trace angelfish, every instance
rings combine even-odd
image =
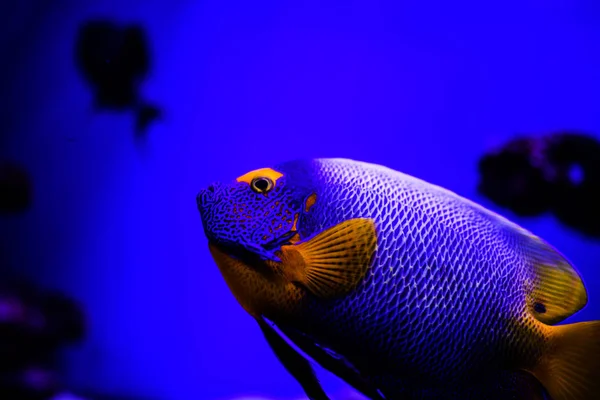
[[[214,183],[198,193],[197,203],[211,253],[236,300],[257,322],[281,363],[295,377],[311,400],[328,400],[309,361],[289,343],[372,399],[532,399],[587,400],[600,399],[600,321],[556,325],[586,306],[588,293],[574,265],[546,241],[496,213],[450,191],[386,167],[344,159],[295,160],[246,173],[230,183]]]

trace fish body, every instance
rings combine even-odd
[[[504,218],[448,190],[383,166],[343,159],[296,160],[245,174],[232,183],[213,185],[198,195],[199,210],[212,253],[238,302],[265,328],[265,320],[271,321],[303,351],[374,399],[543,399],[546,390],[557,399],[591,399],[589,392],[600,388],[588,378],[589,371],[573,371],[573,360],[586,367],[600,367],[600,362],[575,352],[592,352],[600,360],[600,328],[596,322],[579,329],[552,326],[581,309],[587,303],[587,293],[579,274],[566,258],[540,238]],[[564,347],[572,359],[564,361],[559,353]],[[586,341],[581,347],[573,349],[572,339]],[[316,388],[311,398],[324,398]]]

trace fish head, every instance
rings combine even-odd
[[[287,161],[272,168],[263,168],[251,171],[228,183],[215,183],[200,191],[196,198],[203,226],[213,257],[222,271],[236,271],[234,281],[244,280],[244,288],[251,286],[257,290],[248,291],[255,294],[271,284],[272,272],[289,284],[300,286],[318,297],[325,298],[341,297],[354,289],[362,281],[371,265],[377,242],[376,222],[370,218],[347,218],[324,225],[319,217],[335,212],[337,205],[320,196],[328,190],[327,182],[323,181],[315,161]],[[241,275],[259,273],[251,283]]]
[[[297,179],[296,174],[286,172],[294,169],[295,163],[289,162],[279,167],[255,169],[228,183],[214,183],[203,189],[197,194],[197,203],[205,234],[211,245],[215,245],[233,255],[248,257],[257,257],[261,260],[277,261],[276,251],[283,245],[290,244],[297,240],[297,226],[299,217],[306,209],[306,205],[314,202],[315,195],[310,179]]]

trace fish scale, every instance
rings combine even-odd
[[[553,326],[583,308],[588,298],[581,278],[570,262],[543,240],[502,217],[450,191],[386,167],[344,159],[319,159],[288,162],[248,172],[231,184],[214,184],[199,193],[197,201],[210,250],[231,291],[250,315],[256,319],[268,343],[289,372],[297,379],[311,400],[327,400],[308,362],[266,324],[270,320],[305,353],[373,399],[542,400],[546,389],[557,400],[593,400],[600,390],[600,321]]]
[[[494,280],[498,276],[508,275],[520,261],[518,251],[510,246],[510,240],[498,240],[497,227],[479,212],[457,204],[452,193],[430,185],[425,187],[416,179],[392,170],[366,165],[357,172],[339,160],[317,161],[313,166],[322,186],[317,188],[319,199],[312,210],[311,218],[299,221],[301,236],[330,227],[350,218],[365,217],[374,218],[378,231],[378,246],[370,274],[357,290],[342,300],[326,305],[314,298],[304,318],[309,321],[338,328],[317,332],[303,326],[315,340],[328,343],[333,350],[347,355],[348,348],[337,347],[347,335],[363,338],[363,342],[372,344],[363,355],[349,358],[360,368],[361,358],[393,360],[397,369],[406,370],[406,381],[425,377],[434,381],[460,380],[472,371],[487,367],[497,356],[497,336],[484,336],[485,329],[516,335],[515,326],[495,316],[524,313],[524,291],[516,279],[511,282]],[[382,371],[380,376],[373,376],[374,381],[385,380],[385,373],[395,377],[397,371]],[[342,204],[332,210],[322,205]],[[408,288],[409,294],[402,294],[398,288]],[[478,346],[478,352],[468,351],[469,347]],[[493,290],[495,285],[504,285],[500,291]],[[528,273],[528,269],[522,268],[520,273]],[[376,200],[382,203],[373,206]]]

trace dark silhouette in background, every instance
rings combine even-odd
[[[18,278],[2,276],[0,284],[0,399],[13,400],[132,400],[132,397],[122,397],[97,393],[88,393],[84,390],[73,391],[63,380],[60,361],[60,350],[66,346],[78,343],[85,338],[86,328],[84,312],[76,302],[60,293],[47,291],[29,282]]]
[[[115,400],[120,398],[110,395],[103,395],[69,387],[63,380],[60,359],[60,349],[83,340],[86,332],[83,311],[76,302],[62,294],[43,290],[31,282],[10,275],[7,271],[18,270],[18,266],[8,265],[5,255],[0,252],[0,400],[50,400],[62,398],[74,391],[78,393],[77,399]],[[159,118],[161,112],[158,108],[143,101],[139,94],[139,86],[149,71],[150,58],[145,36],[141,26],[120,27],[108,21],[92,21],[84,24],[78,32],[75,48],[76,65],[94,92],[95,108],[99,110],[118,111],[136,111],[135,131],[138,136],[144,134],[150,123]],[[10,215],[21,214],[30,208],[34,197],[31,179],[27,171],[20,165],[3,160],[0,164],[0,215]]]
[[[4,279],[0,284],[0,398],[4,399],[27,400],[48,399],[65,389],[60,381],[56,356],[59,349],[65,345],[81,340],[85,334],[83,314],[78,305],[68,298],[58,293],[48,293],[31,284],[21,281]]]
[[[479,163],[480,181],[478,191],[500,206],[510,209],[517,215],[526,216],[534,216],[551,211],[563,224],[588,236],[600,238],[600,143],[590,135],[578,132],[562,132],[537,138],[518,138],[510,142],[498,151],[483,156]]]
[[[30,179],[26,171],[21,167],[13,163],[5,162],[0,164],[0,214],[15,213],[25,211],[29,206],[31,202],[31,192]]]
[[[138,93],[140,84],[148,73],[150,66],[150,56],[147,42],[143,29],[137,25],[121,27],[112,22],[96,20],[84,23],[80,28],[75,42],[75,58],[76,66],[95,93],[95,107],[100,110],[119,111],[133,110],[137,113],[135,131],[138,136],[144,134],[150,123],[159,118],[161,113],[158,108],[143,101]]]

